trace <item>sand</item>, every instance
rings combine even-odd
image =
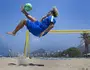
[[[67,60],[64,59],[60,60],[50,60],[36,59],[34,58],[25,60],[29,63],[26,64],[30,64],[26,66],[20,65],[18,65],[18,63],[17,58],[7,58],[3,57],[1,58],[0,59],[0,70],[90,70],[90,59],[88,58],[89,59],[82,58],[78,59],[80,58],[65,59]],[[38,66],[38,64],[45,65],[43,66]]]

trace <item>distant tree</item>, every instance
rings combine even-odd
[[[55,52],[53,56],[54,57],[60,57],[59,52]]]
[[[86,55],[89,51],[88,49],[89,49],[88,45],[90,44],[90,33],[83,33],[82,32],[81,37],[84,41],[85,45],[85,51],[84,51]]]
[[[81,53],[79,49],[75,47],[70,47],[72,48],[68,48],[68,49],[63,51],[62,54],[64,56],[66,56],[68,53],[69,57],[77,57],[81,55]]]

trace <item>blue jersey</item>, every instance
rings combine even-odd
[[[48,28],[48,27],[50,24],[51,23],[55,24],[56,22],[55,18],[53,17],[55,16],[50,16],[42,20],[42,22],[41,27],[43,31]],[[43,34],[46,35],[48,33]]]
[[[27,20],[26,25],[28,29],[33,35],[38,36],[42,33],[40,32],[42,32],[46,29],[47,29],[50,24],[51,23],[55,24],[56,22],[55,18],[52,16],[48,16],[50,17],[46,17],[46,18],[41,21],[43,22],[35,21],[37,22],[32,22],[29,20]],[[43,36],[47,34],[46,32]]]

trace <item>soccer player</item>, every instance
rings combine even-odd
[[[55,19],[58,15],[58,11],[56,7],[53,7],[45,16],[44,15],[40,21],[39,21],[30,15],[25,11],[23,7],[22,6],[21,11],[28,19],[21,20],[19,24],[16,26],[15,30],[11,31],[13,32],[8,32],[6,33],[14,36],[15,36],[18,31],[25,26],[26,26],[29,31],[30,32],[35,36],[40,37],[46,35],[54,26],[56,22],[56,19]]]

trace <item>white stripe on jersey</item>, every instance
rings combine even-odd
[[[51,22],[53,22],[54,16],[51,17]]]

